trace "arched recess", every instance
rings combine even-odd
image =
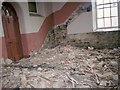
[[[4,34],[5,42],[7,50],[7,54],[8,58],[14,60],[18,60],[22,58],[23,58],[23,50],[21,40],[20,30],[19,27],[19,23],[17,14],[14,8],[11,4],[7,2],[3,2],[2,5],[2,10],[1,8],[2,12],[2,19]]]

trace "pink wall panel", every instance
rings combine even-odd
[[[80,3],[81,2],[69,2],[65,4],[61,10],[57,11],[54,13],[53,12],[54,22],[55,25],[63,23],[72,13],[77,7]]]

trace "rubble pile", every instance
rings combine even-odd
[[[3,60],[5,59],[1,59],[0,67],[1,73],[0,71],[0,76],[2,76],[2,78],[0,78],[0,80],[2,84],[2,88],[111,88],[114,90],[113,88],[117,88],[118,84],[118,73],[119,75],[118,68],[118,61],[120,58],[120,48],[108,49],[96,49],[93,47],[89,47],[86,45],[87,47],[88,48],[82,48],[77,46],[80,46],[80,41],[74,40],[70,40],[67,35],[67,26],[82,13],[88,11],[89,7],[90,7],[90,3],[85,3],[84,5],[80,5],[73,13],[63,24],[55,26],[53,29],[48,31],[43,47],[39,50],[31,53],[29,58],[25,58],[21,60],[16,63],[13,62],[9,59]],[[89,43],[87,42],[83,44],[87,44],[88,44]]]
[[[116,88],[118,83],[118,62],[120,54],[120,48],[110,49],[101,49],[103,50],[94,49],[93,47],[89,47],[86,49],[75,47],[67,44],[65,45],[59,45],[53,48],[48,48],[40,50],[36,52],[31,53],[31,54],[30,58],[20,60],[18,63],[9,62],[11,61],[9,59],[5,60],[7,61],[1,60],[3,64],[1,68],[2,68],[2,87],[5,88],[54,88],[109,88]]]
[[[71,42],[73,41],[73,45],[75,42],[75,44],[79,42],[76,42],[74,39],[74,41],[68,38],[70,37],[67,35],[67,26],[72,23],[75,19],[77,19],[78,16],[83,13],[91,11],[91,3],[89,2],[84,2],[80,4],[76,9],[64,22],[64,23],[57,25],[55,25],[52,29],[48,30],[46,38],[44,42],[44,43],[43,47],[46,48],[53,48],[60,44],[61,42],[61,44],[65,44],[66,42],[72,44]]]

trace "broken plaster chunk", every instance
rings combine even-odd
[[[6,59],[5,62],[7,64],[11,64],[12,62],[12,60],[10,59]]]
[[[24,68],[23,70],[22,68],[22,73],[25,74],[25,75],[30,73],[28,70],[28,68]]]
[[[59,80],[56,82],[55,83],[54,81],[53,88],[60,88],[64,87],[64,81],[63,80]]]
[[[102,57],[104,56],[100,55],[96,57],[98,61],[100,61],[104,58]]]
[[[95,48],[93,47],[88,47],[88,50],[93,50]]]
[[[30,82],[29,84],[35,88],[38,88],[39,87],[39,83],[38,80],[40,80],[36,77],[37,78],[33,78]]]
[[[112,66],[117,67],[118,67],[118,62],[117,61],[113,61],[113,59],[110,63]]]
[[[113,75],[113,73],[111,72],[106,72],[103,74],[97,73],[97,75],[101,78],[105,78],[109,76],[109,77]]]
[[[102,86],[106,86],[106,81],[101,81],[100,84]]]
[[[75,57],[74,51],[73,53],[69,54],[68,55],[68,59],[74,59]]]
[[[40,71],[44,70],[40,67],[36,70]]]
[[[16,76],[16,77],[20,75],[21,71],[19,70],[13,70],[14,76]]]
[[[35,52],[34,55],[37,55],[38,53],[39,52]]]
[[[37,65],[33,65],[33,67],[37,67]]]
[[[90,86],[86,85],[83,85],[79,87],[82,88],[89,88],[86,90],[89,90]]]
[[[102,62],[98,63],[97,67],[102,69],[102,68],[105,64],[105,62],[101,61]]]
[[[42,79],[40,82],[39,87],[42,88],[47,88],[48,84],[49,85],[46,81]]]
[[[107,86],[111,86],[111,83],[112,82],[103,80],[100,82],[100,86],[104,86],[103,87]]]
[[[118,81],[118,75],[113,75],[113,80]]]
[[[23,87],[26,87],[27,85],[27,80],[25,75],[21,75],[21,83]]]

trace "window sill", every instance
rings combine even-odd
[[[43,17],[45,17],[41,15],[36,13],[29,13],[30,16],[34,16]]]
[[[109,31],[116,31],[120,30],[120,28],[108,28],[106,29],[97,29],[93,31],[96,32],[101,32],[106,31],[104,32]]]

